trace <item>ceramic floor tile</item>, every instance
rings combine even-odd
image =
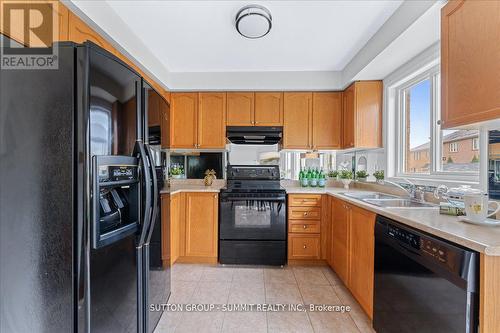
[[[293,267],[293,271],[298,284],[330,285],[329,281],[328,281],[323,273],[323,267],[310,266],[312,267]]]
[[[211,281],[226,282],[230,282],[232,281],[234,269],[230,267],[218,266],[208,266],[203,269],[200,281]]]
[[[182,319],[175,329],[175,333],[218,333],[222,331],[222,327],[225,313],[221,312],[186,312],[182,317]]]
[[[365,333],[365,332],[369,333],[374,332],[372,326],[372,322],[364,311],[359,304],[345,286],[341,285],[333,287],[343,304],[348,305],[351,307],[350,315],[358,328],[361,332]]]
[[[200,281],[191,299],[191,303],[200,304],[226,304],[228,300],[229,293],[231,282],[210,282]]]
[[[171,294],[168,303],[184,304],[189,302],[197,287],[198,282],[186,281],[172,281],[171,290]]]
[[[302,299],[297,285],[288,283],[265,283],[266,303],[273,304],[280,303],[289,304],[293,304],[302,303]]]
[[[328,281],[332,286],[341,285],[342,283],[342,282],[335,272],[329,267],[327,266],[321,268],[324,275]]]
[[[268,333],[307,333],[314,332],[310,322],[306,312],[267,312]]]
[[[267,332],[267,321],[265,312],[226,312],[224,317],[222,333],[263,333]]]
[[[183,314],[183,312],[169,312],[165,311],[162,315],[158,324],[154,331],[154,333],[170,333],[174,332],[177,325],[181,322]]]
[[[293,270],[290,268],[268,268],[264,269],[264,278],[266,283],[281,283],[296,284],[295,275],[294,277]]]
[[[205,265],[187,264],[174,264],[172,268],[172,281],[194,281],[196,282],[200,280],[203,271],[206,266]]]
[[[264,282],[264,269],[260,268],[250,268],[245,267],[243,268],[235,268],[234,270],[233,277],[233,281],[238,281],[252,283]]]
[[[315,304],[317,305],[322,304],[337,305],[341,305],[341,301],[335,292],[332,286],[328,285],[314,285],[302,284],[298,286],[305,304]]]
[[[258,304],[265,303],[265,293],[264,282],[251,282],[237,281],[233,281],[230,290],[228,304]]]
[[[307,312],[315,333],[327,333],[331,332],[354,333],[359,333],[359,330],[350,316],[347,312],[342,313],[340,312]]]

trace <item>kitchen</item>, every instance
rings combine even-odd
[[[171,332],[500,332],[500,217],[499,211],[500,55],[497,41],[500,28],[500,1],[260,1],[256,4],[239,1],[18,1],[2,0],[2,58],[0,100],[0,266],[0,331]],[[46,62],[33,69],[3,59],[47,58],[56,59],[56,69]],[[51,27],[37,30],[31,14]]]

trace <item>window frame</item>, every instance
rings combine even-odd
[[[389,178],[395,180],[409,179],[419,182],[433,185],[447,182],[454,183],[461,182],[459,183],[479,184],[479,172],[455,172],[443,171],[442,166],[442,151],[443,147],[442,132],[440,124],[441,117],[440,112],[440,79],[441,75],[440,70],[440,65],[436,64],[424,70],[417,70],[409,75],[404,79],[399,81],[397,85],[390,87],[394,92],[394,120],[395,129],[394,138],[397,141],[387,147],[394,150],[393,154],[387,155],[397,157],[391,162],[388,158],[388,163],[395,163],[392,167],[393,172],[388,174]],[[430,133],[429,156],[429,173],[416,173],[406,172],[404,168],[407,156],[405,152],[406,140],[405,130],[406,126],[405,120],[406,111],[405,98],[408,89],[417,84],[428,79],[429,79],[431,88],[430,95],[430,120],[429,125]],[[481,144],[479,139],[478,146]]]

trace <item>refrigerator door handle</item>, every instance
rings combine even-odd
[[[152,178],[152,191],[153,197],[152,208],[151,221],[149,224],[149,229],[147,237],[144,243],[149,243],[152,236],[153,230],[155,225],[156,219],[158,212],[158,203],[159,191],[158,187],[156,171],[154,166],[152,154],[151,149],[148,144],[145,144],[145,150],[150,162],[150,167]]]
[[[151,210],[152,195],[151,182],[151,171],[145,146],[143,142],[137,140],[136,144],[135,151],[139,156],[140,166],[142,170],[142,173],[145,186],[145,200],[143,201],[144,207],[144,214],[139,235],[139,239],[137,245],[139,248],[144,245],[151,220],[150,218]]]

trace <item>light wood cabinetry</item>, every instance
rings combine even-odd
[[[171,235],[174,231],[178,233],[178,229],[173,231],[172,228],[178,227],[173,225],[170,222],[170,218],[171,214],[170,209],[170,204],[171,202],[169,194],[161,194],[161,231],[162,231],[161,238],[161,256],[163,267],[167,266],[175,261],[173,257],[173,247],[171,243],[172,239]],[[178,256],[178,251],[174,254]]]
[[[331,201],[331,236],[329,244],[331,251],[329,263],[353,295],[370,318],[372,318],[373,312],[373,290],[374,268],[374,228],[376,214],[345,202],[334,197]]]
[[[160,99],[159,110],[161,133],[161,144],[162,148],[169,148],[170,146],[170,107],[166,100],[162,99]]]
[[[254,92],[227,92],[227,107],[226,126],[254,126]]]
[[[198,133],[197,137],[198,139],[197,148],[224,148],[226,141],[225,125],[226,123],[226,93],[199,93],[198,100],[199,100],[198,115]]]
[[[342,140],[342,92],[314,92],[313,95],[312,120],[312,145],[314,150],[327,149],[340,149]]]
[[[170,221],[170,245],[171,247],[170,252],[171,264],[176,262],[180,255],[180,226],[182,219],[181,212],[183,211],[183,207],[180,193],[172,195],[162,195],[162,205],[164,200],[170,200],[170,211],[163,209],[163,215],[169,217]],[[169,212],[170,216],[167,215]]]
[[[225,142],[226,93],[171,93],[171,98],[170,121],[171,125],[170,130],[170,148],[176,148],[192,149],[203,148],[225,148]]]
[[[148,126],[150,127],[155,126],[159,126],[160,124],[161,119],[160,112],[160,103],[161,97],[159,97],[159,95],[155,93],[150,93],[152,94],[148,94]]]
[[[311,127],[312,107],[312,92],[284,92],[284,121],[283,146],[287,149],[312,149],[312,131]]]
[[[342,146],[344,149],[353,148],[377,148],[382,146],[382,98],[383,88],[382,81],[356,81],[343,92],[343,125]]]
[[[217,258],[218,230],[218,194],[213,193],[191,192],[186,194],[186,205],[185,209],[186,213],[185,224],[186,240],[185,255],[189,257],[208,257]]]
[[[288,260],[321,260],[321,223],[322,195],[295,194],[288,195]]]
[[[500,49],[499,45],[500,35],[500,1],[464,0],[449,1],[442,9],[441,16],[441,99],[442,127],[447,128],[476,123],[488,120],[500,118]]]
[[[355,206],[350,206],[351,217],[349,242],[350,246],[350,260],[349,289],[367,314],[371,319],[373,316],[373,303],[374,259],[374,236],[375,214]]]
[[[259,126],[283,126],[283,92],[255,92],[255,104],[254,125]]]
[[[197,148],[198,132],[198,93],[172,93],[171,98],[171,107],[170,111],[171,115],[170,130],[170,142],[171,148],[179,148],[192,149]]]
[[[100,35],[91,28],[77,16],[71,12],[69,14],[68,35],[70,40],[76,43],[83,43],[86,41],[90,41],[98,45],[113,54],[117,54],[116,49],[107,41]]]

